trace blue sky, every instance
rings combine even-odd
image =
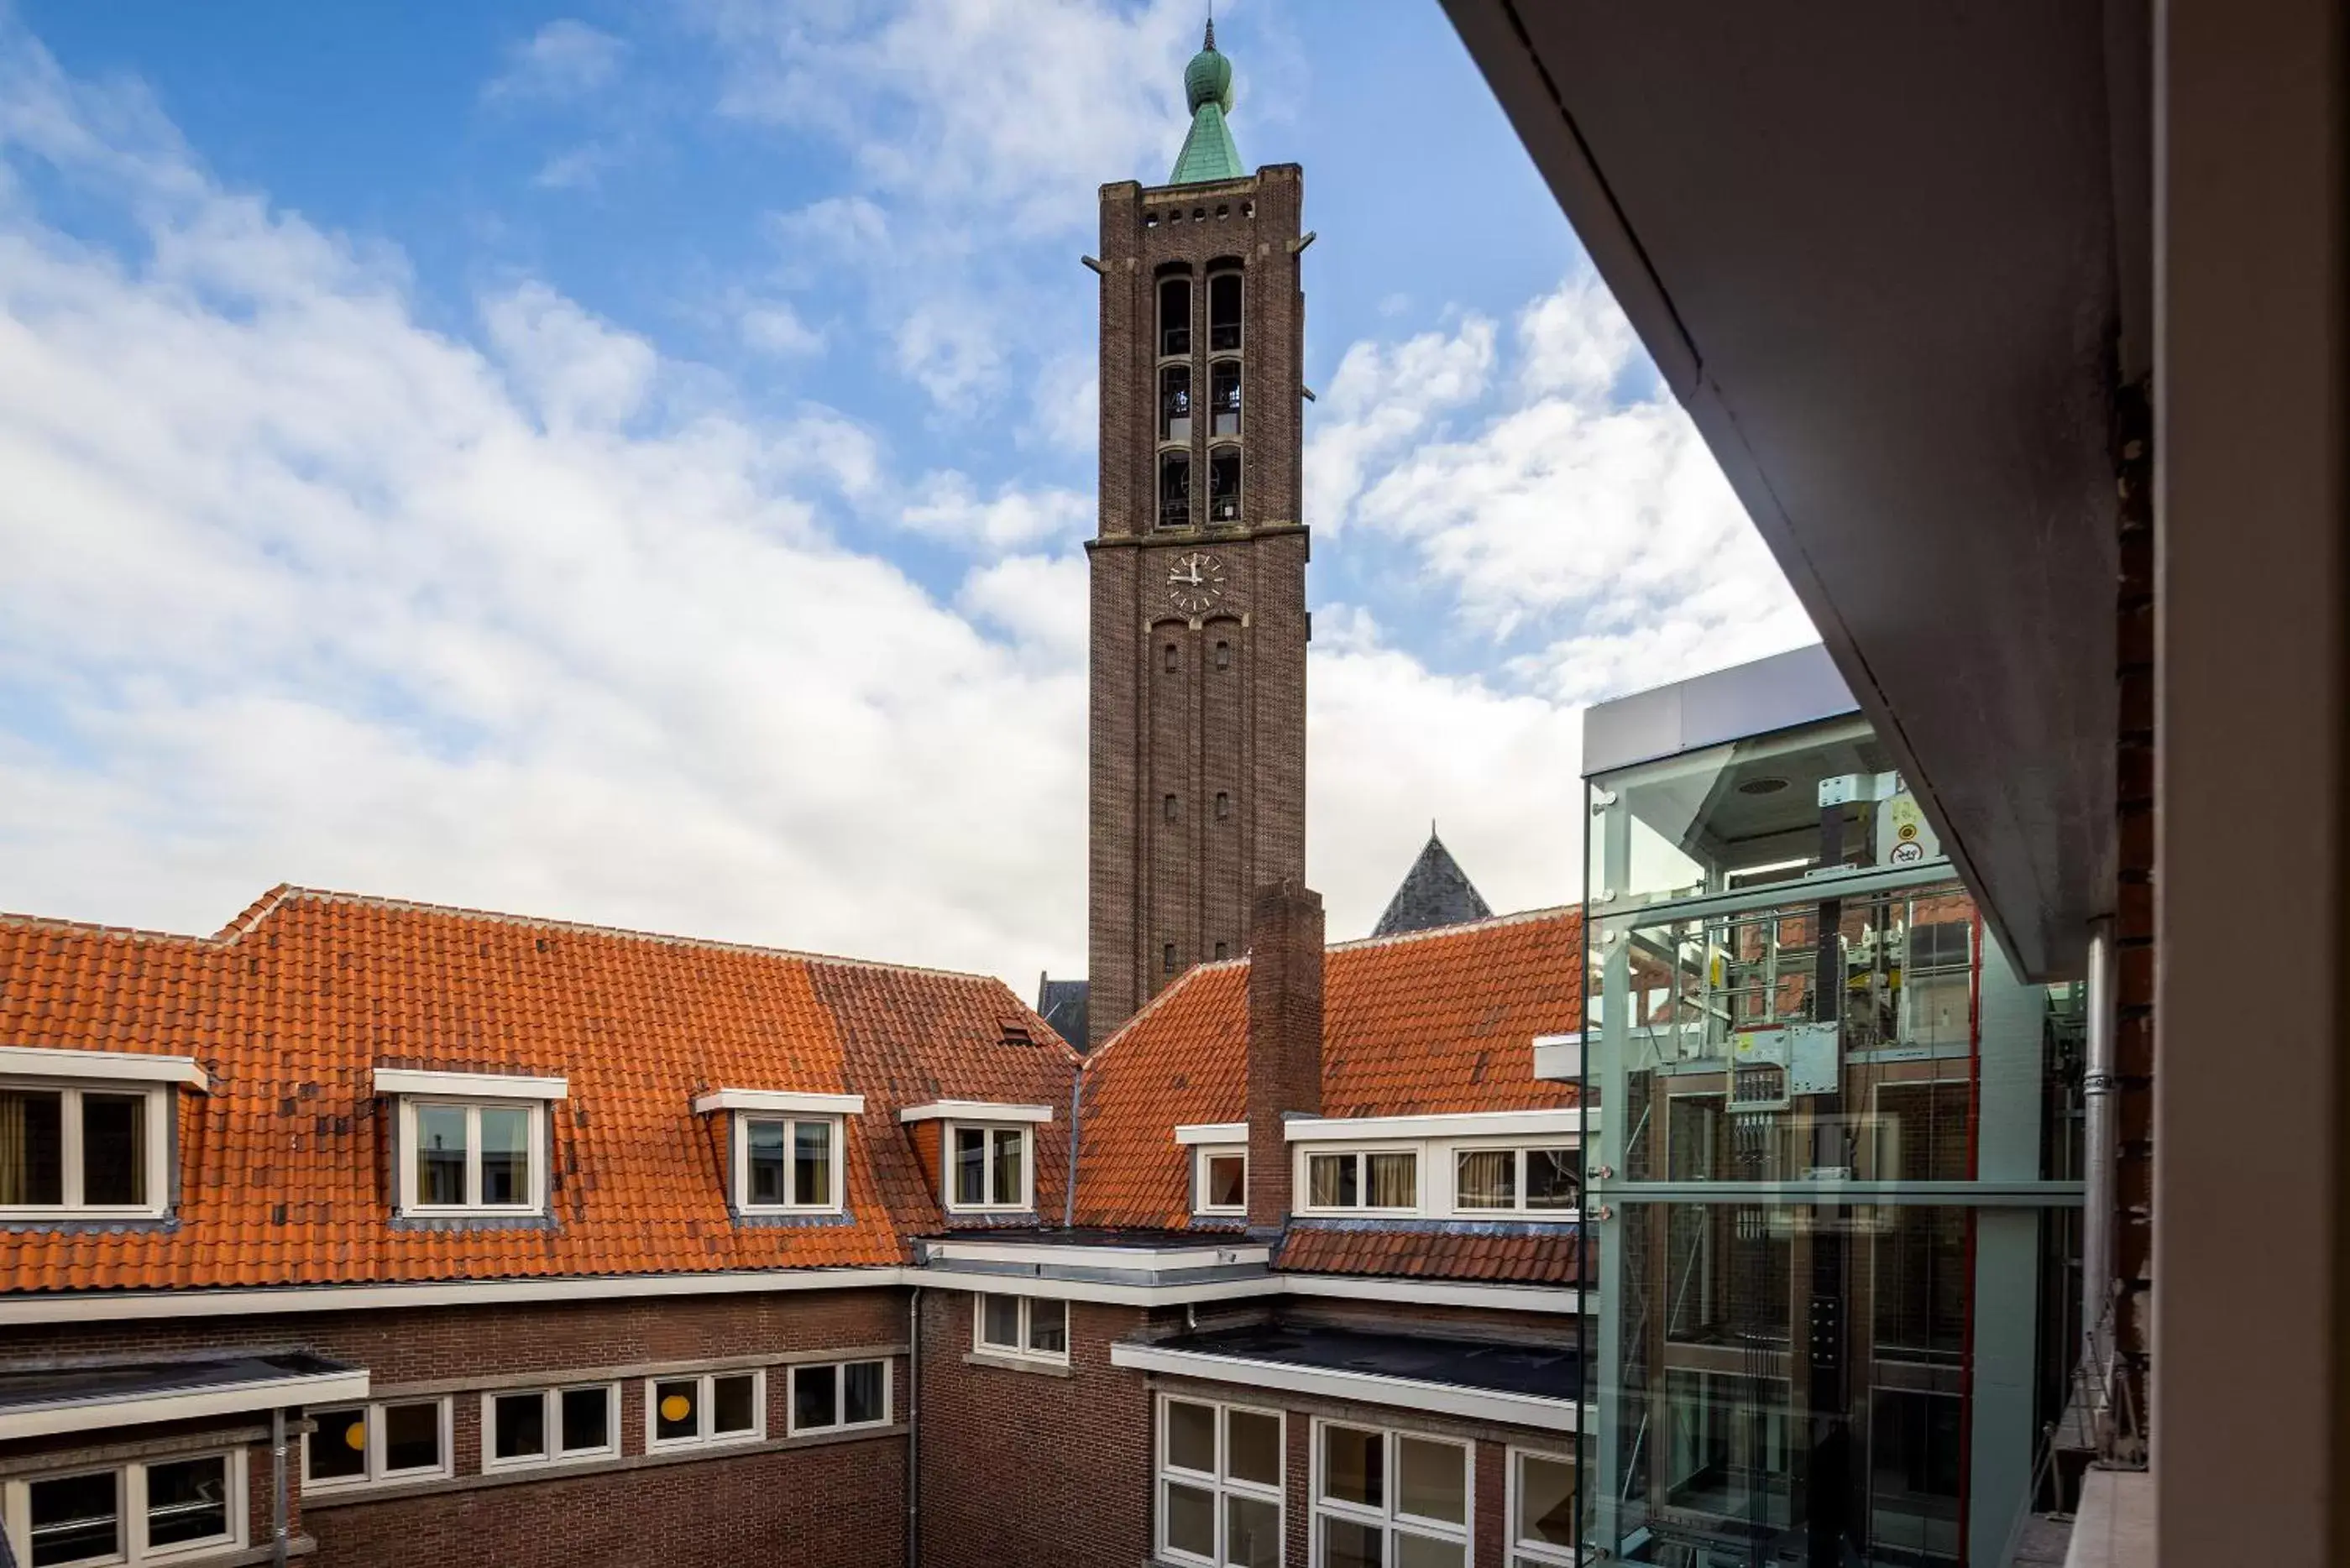
[[[1184,130],[1179,72],[1198,39],[1199,6],[1127,0],[620,0],[568,4],[120,5],[0,2],[0,543],[18,564],[0,592],[0,908],[205,930],[279,879],[1034,976],[1082,957],[1083,537],[1092,519],[1095,186],[1163,176]],[[1782,581],[1587,265],[1437,6],[1398,0],[1227,0],[1217,27],[1238,74],[1234,131],[1245,160],[1305,164],[1309,223],[1307,519],[1315,527],[1309,867],[1341,936],[1367,928],[1433,817],[1500,909],[1575,897],[1580,705],[1809,639]]]

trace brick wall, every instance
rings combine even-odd
[[[900,1432],[641,1461],[646,1441],[642,1381],[621,1381],[620,1467],[481,1474],[481,1387],[493,1378],[544,1375],[550,1385],[587,1371],[879,1347],[905,1341],[906,1293],[884,1289],[565,1303],[352,1312],[11,1328],[0,1346],[0,1366],[30,1366],[88,1356],[299,1347],[366,1366],[378,1391],[420,1385],[451,1393],[452,1478],[377,1496],[338,1492],[301,1509],[299,1445],[290,1459],[289,1500],[297,1523],[319,1542],[319,1562],[336,1568],[380,1568],[424,1563],[457,1568],[578,1568],[603,1563],[728,1564],[763,1559],[858,1568],[902,1557],[905,1439]],[[267,1539],[270,1464],[265,1443],[253,1451],[248,1491],[256,1544]],[[767,1438],[785,1438],[788,1372],[770,1365],[764,1392]],[[133,1427],[48,1442],[51,1449],[142,1441],[157,1429]],[[895,1414],[904,1419],[907,1366],[893,1358]]]
[[[936,1568],[1137,1568],[1148,1556],[1149,1534],[1150,1406],[1141,1375],[1110,1366],[1108,1345],[1132,1334],[1144,1317],[1139,1309],[1072,1303],[1068,1375],[972,1364],[973,1294],[933,1289],[923,1293],[920,1440],[920,1524],[923,1563]]]
[[[1303,876],[1306,540],[1301,522],[1303,297],[1297,253],[1303,177],[1294,165],[1270,165],[1251,179],[1172,192],[1117,183],[1101,191],[1099,524],[1091,556],[1089,926],[1090,1035],[1098,1044],[1186,966],[1243,950],[1251,898],[1262,883]],[[1242,516],[1238,524],[1209,525],[1207,389],[1208,266],[1230,260],[1243,265]],[[1158,527],[1159,392],[1157,284],[1166,267],[1187,268],[1193,282],[1192,526]],[[1196,550],[1212,556],[1224,579],[1221,598],[1208,608],[1174,607],[1167,591],[1170,564]]]

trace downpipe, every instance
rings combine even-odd
[[[273,1475],[272,1480],[272,1562],[276,1568],[286,1568],[289,1559],[287,1469],[287,1428],[285,1407],[281,1406],[273,1409],[271,1426]]]
[[[907,1442],[905,1558],[907,1568],[920,1568],[920,1425],[919,1421],[921,1348],[920,1310],[922,1288],[915,1285],[909,1293],[909,1366],[906,1409]]]
[[[2085,989],[2085,1058],[2083,1079],[2085,1189],[2082,1236],[2081,1353],[2095,1381],[2095,1396],[2101,1417],[2106,1398],[2114,1286],[2114,1235],[2116,1181],[2114,950],[2111,919],[2099,919],[2091,929]]]

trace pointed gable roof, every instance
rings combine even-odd
[[[1483,919],[1491,917],[1491,909],[1436,834],[1432,825],[1430,837],[1399,888],[1373,931],[1374,937],[1385,937]]]

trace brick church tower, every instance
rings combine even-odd
[[[1303,296],[1300,282],[1302,171],[1294,164],[1244,171],[1226,124],[1232,70],[1210,29],[1184,77],[1194,123],[1168,184],[1114,183],[1101,189],[1098,535],[1087,543],[1091,575],[1088,1044],[1098,1044],[1191,963],[1241,954],[1256,889],[1304,873],[1307,534],[1301,521]]]

